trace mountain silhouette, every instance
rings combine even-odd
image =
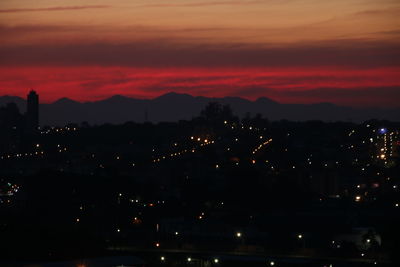
[[[242,117],[248,112],[254,115],[258,113],[271,120],[279,120],[283,119],[297,121],[315,120],[330,121],[345,121],[360,122],[371,119],[382,119],[396,121],[400,121],[400,109],[362,108],[356,108],[341,106],[330,103],[306,104],[282,104],[265,97],[252,101],[238,97],[209,98],[200,96],[196,97],[190,95],[171,92],[152,99],[138,99],[117,95],[103,100],[83,103],[66,98],[62,98],[50,104],[40,104],[41,125],[55,125],[62,126],[69,123],[80,123],[85,121],[91,124],[101,124],[108,123],[117,124],[129,121],[140,122],[147,120],[153,122],[170,122],[182,120],[189,120],[199,115],[201,110],[210,102],[218,102],[224,105],[230,105],[235,115]],[[26,101],[20,97],[4,96],[0,98],[0,106],[13,102],[17,104],[21,112],[25,112]]]

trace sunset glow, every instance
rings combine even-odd
[[[258,0],[239,1],[185,0],[163,1],[157,0],[117,1],[94,0],[86,1],[68,0],[49,1],[8,0],[0,2],[0,32],[2,39],[0,46],[0,94],[24,96],[30,87],[41,93],[43,102],[52,102],[64,96],[79,101],[92,101],[118,94],[141,98],[153,98],[171,91],[211,97],[238,96],[250,99],[266,97],[285,103],[305,103],[328,102],[345,105],[364,106],[398,107],[400,94],[400,20],[400,2],[392,0],[375,1],[359,0],[318,1],[312,0]]]

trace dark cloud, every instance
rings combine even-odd
[[[131,26],[112,27],[105,25],[100,26],[86,25],[56,25],[36,24],[10,25],[0,24],[0,35],[6,38],[10,39],[10,37],[21,36],[31,36],[34,34],[48,33],[54,36],[55,33],[59,34],[63,34],[72,32],[86,34],[84,33],[99,34],[114,34],[117,32],[123,34],[141,33],[148,34],[167,34],[169,35],[178,33],[197,32],[206,32],[204,33],[223,31],[235,31],[235,28],[223,27],[190,28],[184,27],[179,29],[171,28],[166,28],[154,26],[133,25]],[[190,39],[187,37],[186,41]]]
[[[56,7],[38,8],[25,8],[5,9],[0,9],[0,13],[9,13],[28,12],[32,12],[51,11],[61,11],[72,10],[91,9],[108,8],[111,6],[101,5],[88,5],[84,6],[60,6]]]
[[[169,67],[196,66],[214,67],[223,66],[235,67],[252,66],[276,67],[297,66],[307,67],[314,66],[352,66],[363,67],[400,66],[400,51],[397,44],[359,41],[347,42],[336,42],[310,45],[302,44],[287,46],[265,48],[238,44],[234,45],[229,44],[209,45],[188,45],[176,44],[166,39],[161,39],[127,44],[112,44],[100,43],[94,44],[40,45],[0,46],[0,65],[50,65],[71,66],[75,65],[132,66],[155,66]]]

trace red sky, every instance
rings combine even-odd
[[[0,95],[12,95],[25,96],[30,87],[36,89],[44,102],[50,102],[62,97],[67,97],[81,101],[91,101],[106,98],[116,94],[145,98],[152,98],[171,91],[212,97],[239,96],[251,99],[265,96],[284,103],[305,103],[328,102],[345,105],[364,106],[399,107],[400,91],[400,20],[400,2],[393,0],[337,0],[333,1],[297,0],[266,0],[240,1],[178,0],[174,1],[146,0],[131,1],[125,0],[87,0],[84,5],[79,0],[40,0],[36,1],[20,0],[8,0],[0,2],[0,33],[2,40],[0,47]]]

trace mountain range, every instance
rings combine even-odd
[[[210,98],[200,96],[196,97],[186,94],[172,93],[165,94],[153,99],[138,99],[117,95],[104,100],[89,102],[78,102],[67,98],[63,98],[49,104],[40,104],[40,119],[41,125],[60,126],[70,123],[80,123],[85,121],[91,124],[101,124],[108,123],[117,124],[129,121],[140,122],[148,121],[155,122],[172,122],[182,120],[188,120],[199,115],[201,110],[210,102],[217,102],[230,105],[235,115],[242,117],[249,111],[253,116],[258,113],[271,120],[279,120],[283,119],[295,121],[317,120],[328,121],[345,121],[360,122],[373,119],[400,121],[400,108],[387,109],[377,108],[356,108],[336,105],[329,103],[307,104],[282,104],[265,97],[252,101],[237,97]],[[17,104],[21,112],[26,112],[26,102],[23,98],[11,96],[1,96],[0,101],[0,106],[13,102]]]

